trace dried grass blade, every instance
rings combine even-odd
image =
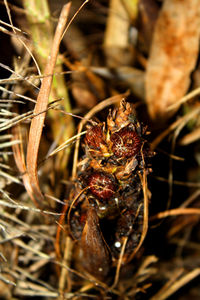
[[[34,195],[30,181],[29,176],[28,176],[26,167],[24,154],[23,152],[22,141],[23,143],[22,138],[20,132],[20,126],[18,125],[19,126],[12,127],[12,132],[13,136],[12,139],[14,140],[18,139],[21,140],[21,144],[14,144],[12,148],[13,150],[14,159],[19,171],[23,174],[22,177],[23,182],[27,192],[32,200],[38,208],[38,204],[35,198],[34,199]]]
[[[45,112],[41,114],[39,112],[45,111],[47,109],[50,92],[53,78],[51,76],[43,77],[41,88],[37,100],[34,111],[35,114],[39,114],[32,120],[30,129],[28,145],[27,152],[27,169],[31,184],[34,191],[35,196],[41,201],[43,198],[43,196],[39,186],[39,183],[37,171],[37,163],[39,147],[42,133],[43,126],[46,114]],[[65,28],[66,23],[71,5],[71,3],[69,3],[63,7],[58,23],[55,34],[52,48],[50,56],[45,70],[44,75],[49,74],[53,74],[54,68],[55,66],[61,40],[61,37]]]
[[[8,179],[8,181],[14,182],[20,184],[21,183],[19,179],[11,175],[6,172],[0,171],[0,176],[4,177],[4,178]]]
[[[173,123],[165,130],[158,136],[157,136],[151,144],[151,148],[152,150],[156,148],[159,143],[172,131],[176,129],[180,124],[184,122],[186,124],[190,120],[196,117],[196,115],[198,115],[200,111],[200,107],[196,107],[192,109],[191,112],[188,113],[182,117],[177,120]]]
[[[168,298],[168,297],[172,295],[182,287],[198,276],[200,275],[200,268],[197,268],[193,270],[185,275],[184,275],[179,279],[175,281],[175,283],[163,292],[161,296],[160,291],[149,300],[164,300]]]
[[[144,203],[143,223],[143,225],[141,237],[139,243],[133,252],[130,256],[128,260],[129,263],[135,256],[138,251],[142,245],[146,236],[148,229],[148,219],[149,221],[148,213],[149,209],[148,208],[148,200],[149,202],[148,195],[147,178],[146,172],[145,169],[143,175],[139,176],[142,178],[140,178],[142,185],[143,189]]]
[[[198,140],[200,139],[200,128],[196,128],[196,129],[192,131],[192,132],[185,135],[180,141],[180,145],[181,145],[185,146],[197,141]]]
[[[165,218],[170,216],[185,215],[190,215],[192,214],[196,215],[200,215],[200,209],[198,208],[177,208],[175,209],[167,210],[159,213],[151,217],[151,220],[160,219]]]

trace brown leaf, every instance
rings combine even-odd
[[[197,58],[199,46],[200,22],[200,6],[198,0],[165,0],[156,24],[150,56],[147,67],[146,82],[146,99],[148,106],[149,113],[153,119],[160,118],[166,119],[178,109],[178,107],[168,113],[166,108],[175,103],[186,93],[190,83],[190,74],[195,66]]]
[[[90,208],[87,213],[87,219],[82,235],[81,242],[81,246],[83,254],[83,265],[86,270],[97,278],[102,279],[106,276],[110,268],[110,257],[109,253],[108,248],[104,240],[100,229],[98,217],[94,208]]]

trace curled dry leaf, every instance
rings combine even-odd
[[[167,112],[167,108],[178,101],[187,91],[190,83],[190,75],[195,66],[197,58],[199,46],[200,24],[200,6],[198,0],[165,0],[156,24],[151,50],[147,68],[146,79],[146,99],[150,116],[154,119],[168,118],[171,115],[179,108],[177,106],[173,111]]]

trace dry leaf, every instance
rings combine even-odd
[[[190,83],[190,75],[194,68],[196,63],[199,47],[200,21],[200,4],[198,0],[165,0],[156,24],[147,70],[146,79],[146,99],[150,116],[154,119],[168,118],[172,114],[179,108],[177,106],[171,113],[167,112],[167,108],[178,101],[187,91]]]
[[[107,274],[109,270],[111,262],[110,261],[110,257],[109,253],[108,248],[104,240],[100,229],[98,216],[97,215],[95,209],[92,208],[87,211],[87,221],[84,228],[81,240],[81,246],[83,253],[84,258],[82,262],[86,270],[98,278],[104,278]]]

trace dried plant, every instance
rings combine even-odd
[[[200,15],[198,0],[187,0],[180,5],[179,1],[136,0],[84,1],[76,0],[68,3],[64,1],[2,0],[0,26],[2,40],[0,52],[0,66],[2,73],[0,81],[0,242],[0,299],[9,299],[114,299],[190,299],[199,298],[199,288],[195,279],[200,275],[199,246],[199,143],[199,52],[198,48]]]

